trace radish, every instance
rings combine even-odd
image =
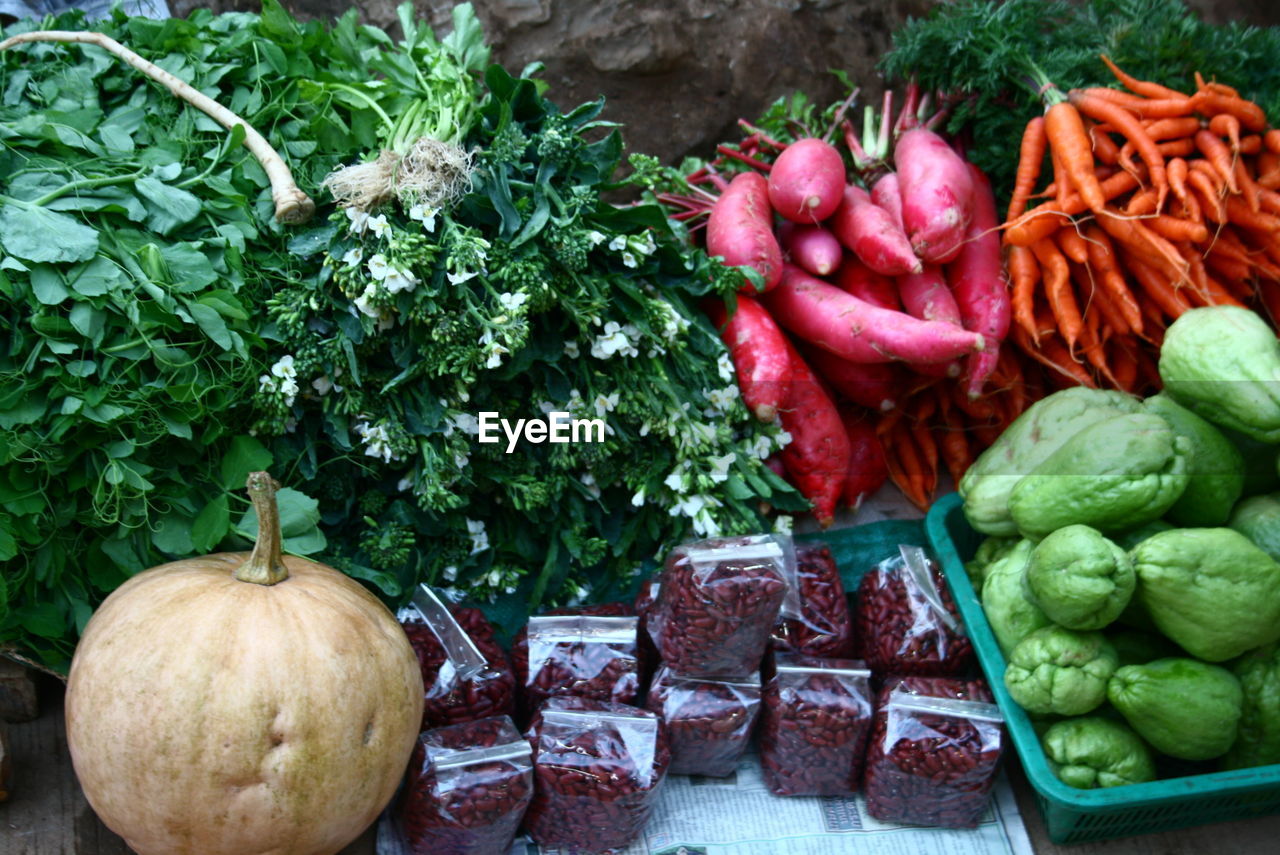
[[[772,217],[768,199],[768,185],[763,177],[753,171],[736,175],[711,209],[707,224],[706,247],[708,255],[723,257],[725,265],[749,267],[757,271],[763,279],[763,290],[767,291],[777,285],[781,274],[782,264],[781,250],[772,232]],[[749,281],[739,292],[756,293]]]
[[[921,319],[949,323],[958,327],[962,326],[960,312],[955,299],[949,289],[941,266],[929,264],[920,273],[901,276],[898,280],[899,292],[903,306],[908,314]]]
[[[811,224],[827,219],[840,204],[845,178],[845,167],[841,155],[834,146],[818,138],[803,138],[787,146],[774,161],[767,184],[769,201],[780,215],[793,222]]]
[[[870,409],[886,412],[895,408],[898,391],[905,385],[900,366],[893,363],[854,363],[820,348],[802,343],[799,348],[803,357],[818,375],[846,399]]]
[[[946,323],[919,320],[903,313],[878,308],[814,277],[790,264],[784,266],[782,279],[778,286],[764,298],[765,305],[778,323],[801,338],[854,362],[882,362],[896,360],[911,362],[944,362],[983,348],[982,336]]]
[[[893,220],[892,215],[874,204],[866,190],[850,184],[844,190],[842,203],[831,220],[831,229],[840,242],[855,253],[868,267],[881,274],[893,276],[920,271],[921,263],[914,253],[906,234]]]
[[[903,223],[913,249],[924,262],[943,263],[952,260],[959,251],[972,217],[972,180],[966,163],[940,136],[925,128],[919,127],[904,132],[897,140],[894,155],[901,195]]]
[[[844,505],[856,511],[865,500],[879,489],[887,481],[889,474],[883,447],[876,432],[874,422],[867,413],[849,405],[842,405],[839,411],[850,445],[850,460],[842,498]]]
[[[854,256],[846,259],[837,274],[836,285],[848,293],[880,308],[896,311],[902,311],[896,279],[874,272]]]
[[[823,528],[833,523],[836,507],[844,490],[849,468],[850,448],[848,436],[835,405],[807,364],[788,341],[788,349],[791,359],[791,385],[787,404],[779,413],[783,428],[791,435],[791,440],[781,451],[782,462],[790,479],[802,495],[812,503],[814,516]]]
[[[725,304],[716,298],[704,301],[703,308],[719,331],[734,363],[744,404],[762,422],[771,422],[786,399],[791,367],[791,361],[784,335],[764,308],[750,296],[740,295],[737,299],[737,308],[732,317],[728,319]]]
[[[986,346],[983,351],[968,357],[966,391],[971,398],[979,397],[986,380],[996,367],[1000,343],[1008,333],[1011,317],[1010,295],[1001,256],[1001,238],[997,230],[1000,222],[989,180],[977,167],[969,164],[973,185],[973,218],[960,254],[947,268],[947,276],[965,328],[983,334]]]
[[[790,261],[815,276],[827,276],[839,268],[842,262],[844,253],[842,245],[829,231],[819,225],[801,225],[783,221],[776,230],[781,247],[788,256]]]
[[[890,213],[897,225],[905,231],[902,215],[902,201],[899,181],[896,173],[889,171],[877,180],[871,189],[870,194],[873,203]]]

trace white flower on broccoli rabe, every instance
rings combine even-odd
[[[355,425],[355,431],[361,438],[365,448],[365,454],[372,457],[379,458],[388,463],[400,459],[394,452],[391,446],[390,436],[385,425],[370,425],[368,421],[362,419]]]
[[[633,331],[638,338],[638,329],[629,324],[625,327],[614,321],[609,321],[604,326],[602,334],[595,339],[591,349],[592,356],[598,359],[606,359],[620,353],[626,356],[638,356],[639,351],[634,346],[629,331]]]
[[[363,247],[359,246],[355,246],[347,251],[342,258],[343,264],[347,267],[357,267],[363,259]]]
[[[348,207],[344,210],[349,221],[349,230],[352,235],[360,235],[364,233],[368,224],[370,214],[352,207]]]
[[[487,533],[483,521],[479,521],[466,519],[466,523],[469,536],[472,542],[472,546],[471,555],[488,550],[490,545]]]
[[[513,293],[509,292],[503,293],[498,296],[498,301],[505,311],[514,314],[529,300],[528,294],[522,291],[518,291]]]
[[[734,367],[729,355],[727,352],[722,352],[717,359],[717,368],[719,375],[722,380],[727,382],[734,379]]]
[[[370,275],[374,280],[381,281],[385,279],[392,269],[388,259],[381,253],[376,253],[369,258],[367,264],[367,268]]]
[[[383,281],[384,287],[392,294],[400,293],[402,291],[411,290],[417,285],[419,280],[411,272],[393,268],[387,272]]]
[[[437,209],[427,207],[421,204],[414,204],[409,210],[408,215],[410,219],[421,222],[425,231],[430,232],[434,230],[436,222]]]
[[[709,458],[711,468],[709,475],[713,483],[722,483],[728,479],[730,467],[736,460],[736,455],[733,451],[722,456]]]
[[[390,226],[384,213],[379,215],[369,217],[367,223],[367,229],[373,233],[375,237],[380,238],[390,230]]]
[[[603,418],[608,413],[613,411],[616,407],[619,401],[620,393],[616,391],[610,395],[598,394],[594,400],[593,405],[599,418]]]
[[[569,340],[564,343],[564,354],[571,359],[578,359],[580,355],[580,351],[578,342],[573,340]]]

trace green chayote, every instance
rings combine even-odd
[[[1080,715],[1095,709],[1106,700],[1107,682],[1118,667],[1117,654],[1101,633],[1075,631],[1052,625],[1034,631],[1018,642],[1011,653],[1004,677],[1005,684],[1014,701],[1031,713],[1066,715]]]
[[[1047,535],[1032,551],[1025,580],[1032,599],[1052,621],[1065,627],[1078,630],[1097,630],[1109,625],[1123,612],[1135,590],[1135,577],[1132,564],[1126,552],[1095,529],[1082,525],[1069,525]]]
[[[1244,458],[1239,451],[1213,424],[1179,404],[1162,392],[1144,401],[1145,410],[1164,418],[1177,434],[1188,439],[1191,446],[1188,458],[1188,486],[1167,513],[1169,519],[1182,526],[1219,526],[1225,523],[1244,487]]]
[[[1090,425],[1074,435],[1016,484],[1009,498],[1008,509],[1020,532],[1035,540],[1069,524],[1085,524],[1103,531],[1121,531],[1161,517],[1183,492],[1188,483],[1187,460],[1190,444],[1186,438],[1177,435],[1164,419],[1152,414],[1124,414]]]
[[[1224,767],[1230,769],[1280,763],[1280,645],[1272,644],[1253,651],[1240,659],[1233,670],[1241,684],[1243,695],[1242,710],[1237,739],[1223,759]]]
[[[1021,539],[1014,537],[998,537],[992,536],[984,539],[977,549],[973,558],[964,565],[974,590],[980,592],[984,582],[989,568],[994,562],[1008,553]]]
[[[1236,530],[1225,528],[1178,529],[1157,534],[1140,543],[1131,554],[1139,581],[1137,598],[1158,629],[1193,656],[1211,662],[1221,662],[1252,649],[1280,639],[1280,565]]]
[[[1240,307],[1216,306],[1193,309],[1183,313],[1167,330],[1162,344],[1158,368],[1166,392],[1178,402],[1212,422],[1241,432],[1260,441],[1273,444],[1280,443],[1280,340],[1266,322],[1256,313]]]
[[[1074,387],[1051,394],[1035,403],[1013,422],[1000,436],[968,469],[958,485],[958,491],[964,498],[964,514],[974,529],[985,534],[1005,536],[1017,535],[1018,530],[1009,514],[1008,499],[1016,484],[1065,442],[1085,427],[1121,414],[1139,412],[1141,405],[1137,399],[1123,393]]]
[[[1018,642],[1029,633],[1051,623],[1048,617],[1027,597],[1024,580],[1025,571],[1033,547],[1029,541],[1021,540],[1007,553],[988,566],[981,593],[982,606],[993,633],[1003,653],[1007,657]]]
[[[1052,771],[1068,786],[1084,789],[1120,786],[1154,780],[1156,773],[1154,760],[1148,747],[1137,734],[1123,723],[1100,717],[1086,717],[1057,722],[1044,733],[1041,741]]]
[[[1107,698],[1133,729],[1157,750],[1169,756],[1187,760],[1206,760],[1222,755],[1235,741],[1241,712],[1242,694],[1240,683],[1234,675],[1223,668],[1189,658],[1167,658],[1141,665],[1119,667],[1108,683]]]
[[[1228,527],[1241,533],[1275,560],[1280,562],[1280,494],[1270,494],[1247,498],[1237,504],[1228,521]]]

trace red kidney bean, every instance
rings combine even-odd
[[[819,542],[795,545],[798,615],[784,614],[773,628],[772,650],[824,658],[851,658],[855,653],[853,629],[844,588],[838,569],[828,546]]]
[[[508,852],[533,793],[532,761],[528,746],[507,716],[500,716],[422,732],[412,756],[406,781],[394,814],[406,855],[490,855]],[[487,759],[474,749],[491,749],[505,745],[514,750]]]
[[[928,561],[929,571],[942,603],[957,629],[953,630],[946,625],[907,572],[902,558],[895,556],[871,569],[862,579],[858,589],[857,632],[862,656],[876,673],[952,676],[960,673],[971,665],[973,652],[971,644],[964,632],[954,601],[936,562]]]
[[[528,716],[549,697],[555,695],[570,695],[629,704],[638,703],[645,674],[644,659],[638,645],[637,618],[618,614],[630,610],[624,604],[617,603],[571,609],[557,609],[542,618],[534,619],[514,638],[511,654],[518,684],[521,688],[522,708]]]
[[[673,773],[723,777],[733,773],[750,740],[760,706],[761,688],[758,673],[742,681],[682,677],[663,665],[656,673],[648,693],[646,708],[661,716],[666,725],[672,758],[669,771]]]
[[[765,783],[776,795],[846,795],[856,791],[861,777],[864,750],[873,714],[868,672],[861,661],[777,655],[774,675],[764,687],[761,735],[761,760]]]
[[[889,704],[895,690],[929,698],[941,698],[957,701],[993,702],[985,682],[921,677],[898,677],[887,680],[877,699],[877,710],[868,747],[864,785],[869,814],[884,822],[953,827],[974,827],[987,807],[1002,750],[1002,725],[973,713],[925,711],[902,708]]]
[[[418,658],[425,687],[425,700],[422,726],[424,730],[495,716],[515,714],[515,677],[507,656],[497,642],[491,625],[479,609],[452,607],[450,612],[463,630],[467,633],[488,662],[487,668],[469,679],[461,680],[447,657],[444,648],[430,626],[420,620],[404,620],[402,625]]]
[[[536,780],[535,793],[525,818],[525,828],[540,847],[562,849],[575,853],[606,853],[625,848],[640,835],[652,811],[671,759],[664,724],[656,714],[623,704],[568,696],[550,697],[535,714],[526,736],[532,745]]]
[[[656,601],[648,615],[649,630],[665,663],[680,675],[708,677],[744,677],[758,670],[786,592],[782,550],[770,535],[707,540],[679,547],[667,557]],[[776,556],[760,554],[774,548]]]

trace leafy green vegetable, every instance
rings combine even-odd
[[[880,65],[889,76],[901,78],[914,74],[926,90],[938,90],[972,97],[957,105],[948,127],[953,131],[969,126],[973,142],[967,156],[991,177],[998,197],[1006,198],[1012,187],[1019,140],[1026,122],[1043,111],[1033,87],[1028,85],[1024,57],[1035,63],[1061,90],[1098,85],[1118,87],[1118,83],[1097,57],[1104,52],[1129,74],[1185,91],[1194,91],[1194,72],[1230,85],[1261,105],[1269,117],[1280,116],[1280,28],[1253,28],[1234,22],[1219,27],[1204,22],[1180,0],[1086,0],[1076,3],[1053,0],[961,0],[936,5],[927,18],[912,20],[893,35],[893,46]]]

